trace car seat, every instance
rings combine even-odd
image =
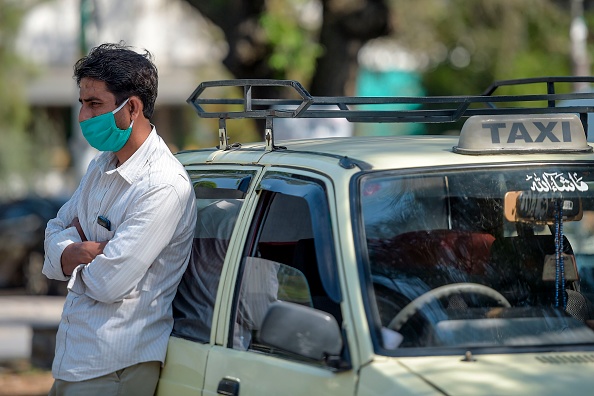
[[[342,316],[339,304],[335,302],[330,298],[325,290],[322,282],[318,265],[315,243],[314,238],[298,239],[294,252],[292,266],[303,273],[308,283],[314,308],[327,312],[333,315],[339,324],[342,323]]]

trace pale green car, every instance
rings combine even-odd
[[[565,100],[593,101],[594,93],[556,93],[576,79],[559,77],[501,82],[483,95],[469,97],[411,98],[313,98],[297,83],[290,81],[234,80],[202,83],[188,100],[202,117],[219,119],[219,147],[178,153],[195,186],[198,213],[192,258],[173,303],[174,326],[158,389],[158,395],[480,395],[585,395],[594,392],[594,154],[586,138],[588,105],[558,106]],[[344,137],[274,141],[275,118],[345,118],[354,122],[397,122],[450,123],[462,131],[453,135],[381,137]],[[265,142],[248,144],[228,143],[226,119],[253,118],[265,121]],[[252,97],[252,90],[263,86],[294,90],[300,99],[280,100]],[[534,95],[515,96],[493,95],[493,90],[524,84],[535,89]],[[231,85],[243,88],[243,98],[225,99],[205,97]]]

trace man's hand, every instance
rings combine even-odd
[[[88,264],[97,256],[103,253],[103,250],[107,243],[107,241],[102,242],[86,241],[77,243],[77,242],[71,244],[64,249],[61,258],[61,264],[64,275],[68,276],[72,275],[73,270],[80,264]]]

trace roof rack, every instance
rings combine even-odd
[[[563,94],[556,93],[556,84],[581,82],[586,83],[594,83],[594,77],[585,76],[581,77],[546,77],[496,81],[480,95],[470,96],[386,97],[330,97],[324,96],[314,97],[298,82],[293,80],[245,79],[210,81],[202,82],[194,91],[187,100],[203,118],[219,118],[219,149],[229,149],[225,120],[247,118],[266,120],[265,138],[267,143],[267,150],[275,150],[272,122],[273,118],[344,118],[352,122],[433,123],[450,123],[475,115],[496,115],[501,114],[512,115],[535,114],[568,113],[578,114],[586,132],[588,123],[587,114],[594,112],[594,101],[589,105],[556,106],[558,101],[573,101],[583,99],[594,99],[594,92],[578,92]],[[252,98],[253,87],[283,87],[292,89],[301,99]],[[526,84],[546,84],[546,94],[514,95],[494,95],[497,89],[503,86],[522,85]],[[243,88],[243,98],[234,99],[226,98],[204,98],[203,94],[208,89],[218,87],[234,87]],[[234,111],[206,111],[204,105],[242,106],[242,110]],[[404,109],[364,109],[368,105],[414,105]],[[336,106],[335,110],[331,108],[315,109],[312,105]],[[532,106],[516,106],[532,102]],[[545,107],[537,102],[547,102]]]

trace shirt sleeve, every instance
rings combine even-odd
[[[128,295],[139,283],[158,256],[173,238],[184,211],[178,193],[172,185],[164,184],[154,187],[133,203],[123,223],[118,226],[113,237],[104,248],[103,254],[99,255],[89,264],[79,269],[75,283],[82,282],[84,286],[78,285],[73,285],[78,290],[98,301],[106,303],[112,303],[120,301]]]
[[[42,273],[51,279],[61,280],[65,281],[71,278],[63,274],[61,263],[61,257],[65,248],[72,243],[82,241],[76,228],[69,226],[74,218],[78,216],[76,210],[79,197],[80,188],[73,195],[59,210],[55,218],[50,220],[46,226],[44,243],[45,255]]]

